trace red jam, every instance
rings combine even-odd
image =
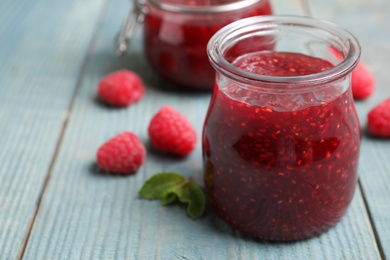
[[[216,85],[205,124],[203,139],[203,150],[205,166],[205,182],[207,194],[214,209],[225,221],[235,228],[257,237],[274,240],[294,240],[308,238],[319,234],[327,230],[338,222],[345,212],[352,199],[357,179],[357,167],[361,133],[350,91],[331,95],[334,89],[330,87],[319,94],[308,93],[280,95],[273,100],[260,101],[264,93],[257,93],[249,88],[239,91],[227,83]],[[313,74],[329,69],[334,65],[321,59],[294,53],[259,52],[237,58],[232,64],[244,70],[265,75],[278,76],[297,76]]]
[[[154,70],[167,79],[175,83],[188,88],[200,90],[212,90],[214,82],[215,72],[209,62],[206,50],[206,47],[209,40],[216,32],[224,26],[232,22],[246,17],[271,14],[272,13],[270,3],[266,0],[259,0],[258,2],[248,7],[226,12],[216,13],[184,13],[172,12],[159,8],[152,3],[148,5],[148,12],[145,18],[144,27],[144,35],[146,54],[149,61]],[[170,1],[167,3],[180,3],[189,6],[209,6],[225,4],[233,1],[219,0],[204,1],[198,0],[189,0],[187,1]]]

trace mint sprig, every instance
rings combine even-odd
[[[188,203],[187,212],[194,220],[200,217],[204,214],[206,200],[205,196],[203,192],[200,188],[193,180],[189,179],[188,180],[180,174],[173,172],[162,172],[154,175],[144,183],[142,187],[139,192],[140,195],[147,199],[161,199],[161,205],[164,206],[172,203],[177,200],[184,203]]]

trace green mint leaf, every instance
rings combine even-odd
[[[187,211],[190,216],[194,219],[196,219],[202,216],[204,212],[205,208],[206,199],[205,195],[198,185],[194,181],[190,180],[189,180],[187,184],[183,187],[182,196],[178,198],[181,202],[185,202],[188,203]]]
[[[186,179],[182,175],[172,172],[164,172],[155,175],[145,182],[141,189],[140,188],[139,194],[145,198],[150,199],[162,199],[165,193],[175,187],[186,184]]]
[[[148,180],[145,183],[139,192],[140,195],[148,199],[161,199],[161,205],[164,206],[172,203],[178,199],[179,201],[184,203],[188,203],[187,211],[189,215],[194,219],[201,217],[203,215],[205,208],[206,198],[204,193],[198,185],[192,180],[187,180],[181,175],[177,173],[171,172],[163,172],[165,173],[160,173],[153,176]]]
[[[168,205],[172,203],[177,199],[177,195],[175,193],[169,192],[165,194],[161,200],[161,205],[164,206]]]

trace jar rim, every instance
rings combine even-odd
[[[240,81],[247,84],[260,83],[274,85],[284,85],[288,88],[294,90],[311,85],[322,84],[341,78],[349,74],[355,68],[359,61],[361,52],[361,48],[359,42],[354,35],[345,29],[335,24],[326,21],[308,17],[287,15],[263,15],[239,20],[228,25],[219,30],[208,42],[207,51],[212,66],[219,72],[230,78]],[[309,26],[323,30],[325,30],[343,40],[348,46],[348,53],[340,63],[328,70],[313,74],[301,76],[295,76],[285,77],[261,75],[242,70],[234,66],[223,57],[221,48],[223,40],[232,33],[251,25],[255,24],[262,28],[270,28],[274,29],[281,25],[296,26]]]
[[[202,6],[192,6],[177,4],[169,3],[165,3],[159,0],[148,0],[162,9],[168,11],[172,12],[187,13],[197,13],[201,14],[206,13],[216,13],[227,12],[236,10],[248,7],[259,2],[263,1],[265,0],[237,0],[230,3],[218,5]]]

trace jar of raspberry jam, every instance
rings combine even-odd
[[[350,84],[351,72],[359,61],[360,47],[355,37],[345,30],[333,24],[309,18],[289,16],[261,16],[239,20],[223,28],[212,37],[208,45],[208,56],[216,72],[216,79],[213,95],[204,125],[203,136],[204,177],[207,195],[216,213],[234,228],[257,237],[272,240],[298,240],[318,235],[335,225],[345,213],[352,199],[357,181],[357,169],[361,136],[359,121],[354,107]],[[273,50],[249,52],[251,45],[263,45],[268,41]]]
[[[142,2],[135,1],[135,5],[123,27],[119,42],[118,51],[121,53],[125,51],[129,39],[135,31],[135,24],[143,22],[144,43],[147,59],[154,70],[160,75],[184,88],[199,90],[212,90],[214,83],[214,71],[209,62],[207,55],[207,44],[212,35],[224,26],[237,20],[248,17],[262,15],[268,15],[272,13],[271,7],[268,0],[146,0]]]

